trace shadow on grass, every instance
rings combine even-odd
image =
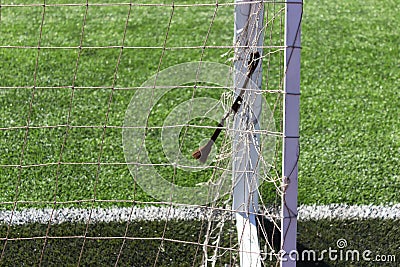
[[[260,216],[258,218],[258,226],[259,236],[263,238],[260,242],[261,247],[264,248],[264,252],[267,252],[266,260],[264,262],[264,266],[269,266],[271,262],[277,263],[271,259],[275,257],[270,257],[270,253],[273,248],[274,252],[279,252],[281,248],[281,238],[279,230],[275,224],[270,220],[264,217]],[[320,262],[318,259],[318,252],[315,257],[310,252],[313,251],[312,248],[308,247],[300,242],[297,242],[297,251],[299,259],[297,262],[297,267],[311,267],[315,266],[322,267],[326,267],[333,266],[321,260]],[[281,222],[277,222],[278,226]]]
[[[112,266],[116,263],[120,266],[183,266],[201,266],[203,259],[204,237],[211,234],[207,231],[207,223],[198,221],[176,221],[172,220],[167,223],[163,221],[132,221],[127,230],[126,223],[116,222],[90,224],[87,230],[85,224],[79,223],[65,223],[53,226],[47,230],[47,225],[35,223],[22,225],[16,225],[8,229],[7,225],[0,224],[0,251],[5,247],[4,256],[0,261],[0,266],[36,266],[40,263],[44,266],[76,266],[79,261],[81,266]],[[296,262],[298,267],[329,266],[342,267],[357,266],[399,266],[400,229],[398,220],[372,220],[348,220],[344,221],[334,220],[298,221],[298,227],[297,246],[299,255],[306,253],[306,260]],[[219,258],[220,266],[227,264],[234,266],[238,263],[237,252],[231,250],[237,243],[237,233],[233,222],[226,222],[221,232],[216,234],[220,237],[221,249],[228,248],[219,252],[223,257]],[[260,247],[267,253],[273,249],[278,253],[280,246],[279,221],[276,225],[267,219],[259,218],[259,236],[268,238],[260,238]],[[324,261],[307,260],[308,252],[312,250],[319,256],[321,251],[331,248],[338,249],[337,244],[338,239],[346,239],[347,245],[342,251],[355,250],[360,251],[360,259],[348,261],[338,259],[334,260],[324,257]],[[372,256],[379,255],[386,255],[387,262],[365,261],[361,260],[361,253],[367,250],[372,251]],[[276,257],[264,260],[264,267],[277,266]],[[217,229],[218,221],[214,221],[210,228]],[[214,248],[210,245],[208,253],[212,253]],[[5,239],[7,235],[8,240],[6,245]],[[393,260],[388,261],[391,255]]]

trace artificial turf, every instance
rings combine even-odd
[[[301,148],[299,182],[299,202],[305,204],[321,203],[378,204],[398,203],[399,199],[399,132],[398,113],[400,85],[398,17],[396,12],[398,8],[394,1],[341,1],[343,2],[305,3],[303,18],[301,91]],[[12,89],[0,89],[1,164],[30,165],[59,162],[61,148],[65,142],[61,161],[79,163],[92,162],[115,163],[124,161],[120,128],[109,128],[103,131],[103,125],[122,126],[126,108],[135,90],[111,90],[112,86],[122,88],[139,86],[160,68],[161,70],[178,63],[202,60],[225,63],[227,49],[185,49],[167,50],[160,65],[161,49],[126,49],[122,51],[117,73],[114,77],[120,48],[94,49],[26,49],[1,47],[0,53],[2,68],[0,75],[0,87],[19,87]],[[20,170],[15,167],[0,167],[1,201],[25,200],[30,201],[51,201],[56,193],[58,201],[85,199],[122,199],[151,200],[139,189],[132,190],[132,178],[125,166],[113,165],[84,165],[64,165],[60,168],[56,165],[30,167]],[[124,45],[132,47],[162,47],[167,29],[170,25],[166,47],[213,45],[230,45],[232,41],[232,6],[220,6],[213,21],[215,6],[180,7],[175,9],[170,23],[171,6],[133,6],[127,26]],[[80,45],[85,6],[46,6],[42,28],[43,7],[1,7],[1,45],[37,46],[39,41],[41,47],[76,47]],[[119,46],[122,42],[129,6],[90,6],[87,13],[82,47]],[[154,113],[154,125],[169,113],[169,107],[187,99],[191,92],[176,91]],[[207,173],[202,175],[183,174],[184,183],[194,184],[206,180]],[[160,143],[148,141],[155,162],[165,160],[159,151]],[[74,126],[96,126],[92,128],[41,127],[67,124]],[[206,95],[219,99],[220,93],[198,92],[198,96]],[[27,120],[31,126],[40,126],[29,130],[25,141]],[[209,135],[204,129],[200,137],[204,138]],[[187,145],[188,152],[198,143]],[[76,89],[66,88],[53,88],[73,85]],[[150,135],[160,135],[155,129]],[[14,195],[18,184],[18,196]]]
[[[224,63],[232,56],[227,48],[200,49],[204,45],[231,45],[233,36],[233,7],[220,5],[208,34],[216,6],[175,7],[171,22],[172,6],[133,6],[126,30],[124,45],[133,49],[120,49],[130,6],[92,6],[88,8],[82,46],[87,48],[79,49],[86,6],[8,7],[9,1],[1,1],[0,13],[0,209],[12,209],[12,201],[26,201],[30,204],[19,204],[17,208],[46,206],[34,202],[90,201],[79,203],[79,207],[126,205],[112,202],[95,202],[89,200],[123,200],[154,201],[135,184],[125,164],[125,160],[122,145],[122,129],[103,126],[122,126],[126,109],[136,90],[113,90],[113,88],[136,88],[157,72],[179,63],[203,60]],[[301,150],[299,164],[299,204],[347,203],[352,204],[384,204],[399,203],[400,197],[400,129],[398,108],[400,104],[400,60],[399,8],[396,1],[387,0],[381,1],[327,1],[304,2],[302,33],[301,108]],[[333,221],[300,222],[299,227],[299,245],[312,249],[326,249],[340,238],[346,238],[355,247],[394,255],[400,246],[397,221],[367,221]],[[43,239],[27,241],[9,241],[3,263],[5,267],[15,262],[30,265],[38,264]],[[91,240],[85,246],[83,265],[108,265],[115,262],[121,240]],[[50,240],[47,245],[44,262],[56,264],[59,260],[74,266],[77,262],[81,238],[76,239]],[[168,113],[168,108],[187,99],[191,92],[175,91],[153,114],[150,122],[157,126]],[[40,236],[45,234],[43,225],[28,225],[20,227],[12,227],[10,236]],[[124,224],[93,225],[93,234],[122,236]],[[137,247],[132,257],[124,256],[122,263],[144,265],[143,261],[154,261],[151,257],[142,257],[141,243],[133,241],[126,245]],[[51,227],[53,236],[81,235],[84,231],[82,225]],[[156,139],[160,131],[152,130],[148,140],[155,162],[162,162],[166,157],[157,155],[161,147]],[[207,173],[196,175],[183,173],[177,181],[184,185],[207,181]],[[191,249],[179,252],[176,246],[169,255],[160,257],[160,263],[167,265],[172,257],[179,264]],[[169,24],[167,47],[200,47],[191,49],[162,50]],[[162,222],[151,222],[144,231],[158,231]],[[219,97],[219,92],[200,92],[198,96]],[[170,233],[183,240],[187,234],[179,235],[180,229],[170,229]],[[264,199],[274,198],[267,186],[263,189]],[[336,266],[352,266],[349,262],[324,262]],[[208,129],[196,134],[199,140],[210,135]],[[276,85],[273,81],[263,80],[272,88]],[[6,230],[3,224],[0,236],[5,237]],[[184,150],[190,151],[192,144],[185,144]],[[139,236],[144,232],[132,232],[131,236]],[[60,161],[78,164],[52,164]],[[375,261],[361,266],[376,266]],[[12,1],[27,4],[36,1]],[[98,254],[103,248],[110,253]],[[31,127],[26,136],[28,120]],[[159,242],[154,240],[153,245],[158,248]],[[195,223],[183,227],[197,227]],[[93,47],[108,46],[102,50]],[[51,1],[56,4],[68,1]],[[40,37],[41,50],[37,49]],[[63,146],[62,160],[59,154]],[[121,54],[117,72],[117,62]]]
[[[79,261],[82,266],[113,266],[117,261],[119,266],[153,266],[156,262],[156,266],[201,266],[207,223],[199,221],[147,221],[144,225],[142,221],[130,222],[127,232],[125,223],[119,222],[90,224],[86,232],[86,225],[77,223],[53,225],[47,233],[47,225],[39,224],[29,224],[11,227],[9,238],[1,266],[37,266],[40,262],[44,266],[76,266]],[[297,245],[300,260],[297,266],[369,266],[396,266],[400,256],[398,249],[400,245],[398,221],[376,220],[347,220],[341,221],[333,220],[299,221]],[[223,225],[223,232],[218,243],[220,247],[216,266],[226,266],[223,264],[238,264],[238,258],[237,251],[231,247],[237,240],[235,226],[232,222]],[[275,257],[270,255],[279,251],[279,237],[277,231],[275,237],[271,231],[270,236],[274,236],[274,253],[271,247],[262,247],[266,266],[275,266]],[[216,243],[208,243],[207,250],[210,256],[214,251]],[[337,241],[345,239],[348,244],[344,247],[338,247]],[[0,229],[0,235],[4,236],[8,228],[3,225]],[[312,256],[309,251],[314,251],[316,256]],[[331,254],[322,251],[330,249]],[[358,250],[358,254],[348,254]],[[384,257],[387,261],[378,261]],[[41,238],[28,239],[33,236]],[[5,245],[2,241],[0,249]],[[363,255],[366,251],[372,252]]]

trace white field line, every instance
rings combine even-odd
[[[51,218],[51,224],[72,223],[86,223],[91,212],[90,223],[109,222],[144,221],[165,220],[168,218],[170,220],[201,220],[210,218],[215,221],[223,217],[230,218],[233,213],[216,209],[194,208],[183,208],[157,207],[151,206],[149,207],[119,208],[97,208],[92,210],[75,208],[63,208],[52,211],[52,209],[37,209],[31,208],[13,212],[11,225],[21,225],[31,223],[36,223],[47,224]],[[298,209],[298,221],[320,220],[327,219],[331,220],[364,219],[381,219],[400,220],[400,204],[388,206],[370,205],[360,205],[354,206],[342,204],[333,204],[329,205],[301,205]],[[0,210],[0,224],[9,224],[12,212],[9,210]],[[275,216],[279,213],[271,208],[268,212],[269,216]]]

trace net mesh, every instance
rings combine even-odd
[[[252,17],[262,14],[262,44],[233,42],[234,9],[250,2],[216,1],[195,1],[161,2],[156,0],[139,2],[103,1],[2,1],[0,7],[0,113],[0,189],[0,214],[1,264],[16,263],[38,265],[91,265],[95,264],[142,266],[236,266],[240,261],[241,239],[235,226],[238,210],[232,207],[234,189],[237,184],[236,176],[251,174],[256,184],[250,191],[256,207],[246,211],[255,215],[262,261],[278,264],[280,242],[280,207],[284,189],[281,184],[284,53],[284,31],[285,1],[253,1]],[[243,86],[247,73],[235,72],[234,64],[240,61],[244,70],[251,64],[250,55],[256,50],[261,52],[259,60],[262,71],[252,74],[252,81]],[[206,144],[217,128],[222,130],[204,164],[191,157],[194,150]],[[255,151],[257,155],[256,165],[242,169],[237,167]],[[236,114],[230,110],[240,90],[244,90],[242,105]],[[221,118],[231,112],[223,126],[217,124]],[[255,30],[251,24],[245,31]],[[255,83],[262,80],[261,89]]]

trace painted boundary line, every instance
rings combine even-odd
[[[222,217],[229,218],[233,215],[228,211],[222,211],[217,209],[195,208],[180,207],[176,208],[151,206],[149,207],[119,208],[98,208],[92,210],[91,219],[91,223],[110,222],[127,222],[129,219],[133,221],[150,221],[171,219],[188,221],[193,220],[206,220],[211,217],[214,220],[222,219]],[[332,204],[323,206],[313,205],[301,205],[298,209],[299,221],[323,220],[374,219],[400,220],[400,204],[388,206],[370,205],[359,205]],[[31,223],[36,223],[47,224],[52,215],[52,209],[37,209],[32,208],[14,212],[12,225],[21,225]],[[87,209],[71,208],[56,209],[51,220],[52,224],[87,222],[91,211]],[[8,210],[0,210],[0,224],[8,224],[11,217],[12,211]],[[267,213],[271,216],[277,216],[278,210],[270,208]]]

